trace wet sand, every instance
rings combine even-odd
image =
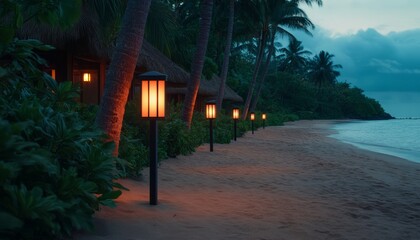
[[[143,171],[144,181],[120,180],[122,184],[130,189],[117,200],[118,207],[114,209],[104,207],[95,216],[95,233],[79,234],[74,239],[120,239],[124,240],[145,239],[176,239],[330,239],[420,239],[420,165],[399,158],[360,149],[326,136],[334,132],[329,128],[334,121],[297,121],[283,126],[260,129],[253,134],[249,133],[230,144],[214,144],[214,152],[209,152],[209,145],[204,145],[199,147],[194,154],[162,161],[159,171],[159,206],[149,206],[148,168]]]

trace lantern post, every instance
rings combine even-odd
[[[138,77],[141,81],[141,117],[150,120],[149,139],[150,175],[150,205],[157,205],[158,199],[158,175],[157,171],[158,149],[158,131],[157,120],[165,118],[165,84],[167,76],[161,73],[152,71],[139,75]]]
[[[208,101],[206,104],[206,118],[209,119],[210,138],[209,140],[210,142],[210,152],[213,152],[213,122],[212,120],[216,118],[216,105],[215,101]]]
[[[235,107],[234,109],[233,107],[232,113],[233,115],[232,116],[234,123],[234,141],[238,140],[237,139],[237,122],[239,118],[239,108]]]
[[[263,130],[265,127],[266,114],[264,113],[262,114],[262,118]]]
[[[256,113],[252,112],[250,114],[251,126],[252,130],[252,134],[254,134],[254,128],[255,114]]]

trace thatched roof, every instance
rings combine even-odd
[[[227,85],[226,84],[224,95],[224,100],[228,100],[236,102],[243,102],[243,98],[240,96],[233,90]],[[221,80],[217,75],[213,75],[212,79],[208,82],[212,85],[216,87],[218,93]]]
[[[148,71],[156,71],[164,73],[168,76],[168,82],[186,84],[189,79],[190,74],[176,64],[162,53],[145,40],[144,40],[142,45],[142,49],[139,56],[137,63],[137,67],[144,68]]]
[[[84,5],[80,18],[73,26],[64,29],[57,26],[53,26],[35,21],[30,21],[24,24],[21,29],[17,33],[17,37],[24,39],[37,39],[58,49],[65,49],[76,54],[88,54],[100,57],[110,57],[110,49],[100,35],[101,34],[99,30],[101,27],[98,18],[95,13],[95,12],[90,9],[89,5]]]
[[[218,91],[219,91],[220,79],[218,76],[214,75],[213,76],[211,80],[201,79],[200,84],[199,94],[203,96],[212,97],[217,97]],[[224,97],[224,100],[227,100],[235,102],[243,102],[243,98],[240,96],[228,86],[226,85]],[[187,90],[187,87],[178,87],[176,88],[169,88],[168,87],[167,92],[171,94],[186,94]]]

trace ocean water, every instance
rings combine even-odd
[[[399,157],[413,162],[420,163],[420,119],[394,119],[396,120],[372,121],[358,121],[346,123],[341,123],[334,125],[333,130],[334,128],[338,133],[330,136],[345,142],[349,143],[358,147],[372,151],[378,152]]]

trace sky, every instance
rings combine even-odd
[[[339,80],[347,82],[364,90],[366,95],[379,101],[386,111],[396,117],[420,117],[420,0],[324,0],[323,6],[302,7],[316,26],[312,37],[299,32],[293,33],[301,41],[304,47],[315,54],[322,50],[326,51],[334,55],[334,62],[343,66]]]

